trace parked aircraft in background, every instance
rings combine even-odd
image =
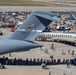
[[[45,39],[43,40],[46,40],[50,38],[55,41],[66,42],[67,42],[73,45],[76,45],[76,34],[74,33],[59,33],[47,32],[43,32],[42,34],[41,32],[41,36]]]
[[[19,26],[11,36],[7,39],[0,38],[0,56],[2,54],[11,53],[9,52],[14,52],[27,51],[34,48],[42,47],[44,45],[42,45],[32,42],[35,38],[39,35],[40,31],[45,29],[45,27],[47,27],[53,20],[57,20],[57,18],[61,17],[60,16],[56,14],[48,12],[40,11],[36,11],[34,12],[33,12],[31,16],[25,21],[24,22],[23,24]],[[56,19],[55,18],[56,16]]]
[[[65,25],[59,25],[55,28],[58,30],[62,31],[71,30],[71,27],[69,27]]]

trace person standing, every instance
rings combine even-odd
[[[10,58],[11,57],[11,53],[9,53]]]
[[[66,73],[63,73],[63,75],[66,75]]]
[[[51,49],[54,50],[55,50],[54,44],[52,44]]]
[[[68,50],[68,54],[70,54],[70,50]]]
[[[74,55],[74,49],[72,52],[72,55]]]
[[[49,75],[51,75],[51,71],[50,70]]]
[[[65,55],[65,53],[63,49],[62,51],[62,55]]]

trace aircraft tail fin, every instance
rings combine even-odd
[[[58,18],[61,16],[58,15],[53,13],[41,11],[36,11],[31,14],[33,15],[30,15],[28,19],[25,21],[24,22],[21,26],[18,27],[15,31],[9,38],[10,39],[23,40],[28,40],[32,41],[33,40],[38,36],[40,32],[43,32],[41,31],[45,29],[45,27],[47,27],[53,20],[57,20],[57,19]],[[56,17],[58,17],[56,19],[55,18]]]

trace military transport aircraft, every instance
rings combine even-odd
[[[32,42],[39,34],[41,31],[45,29],[45,27],[47,27],[53,20],[57,20],[57,18],[61,17],[57,14],[56,14],[49,12],[40,11],[36,11],[32,13],[29,18],[25,21],[24,22],[22,25],[20,25],[10,37],[6,39],[0,38],[0,55],[3,54],[9,53],[12,52],[29,51],[28,50],[39,47],[40,47],[44,46],[33,42]]]

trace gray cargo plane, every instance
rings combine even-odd
[[[15,31],[9,38],[5,39],[0,39],[0,55],[12,52],[29,51],[28,50],[35,48],[42,47],[43,45],[38,44],[32,41],[39,35],[39,34],[41,31],[45,29],[45,27],[46,27],[54,20],[58,20],[56,19],[60,17],[60,16],[56,14],[48,12],[40,11],[36,11],[32,13],[29,18],[25,21],[24,22],[21,26],[16,29]]]

